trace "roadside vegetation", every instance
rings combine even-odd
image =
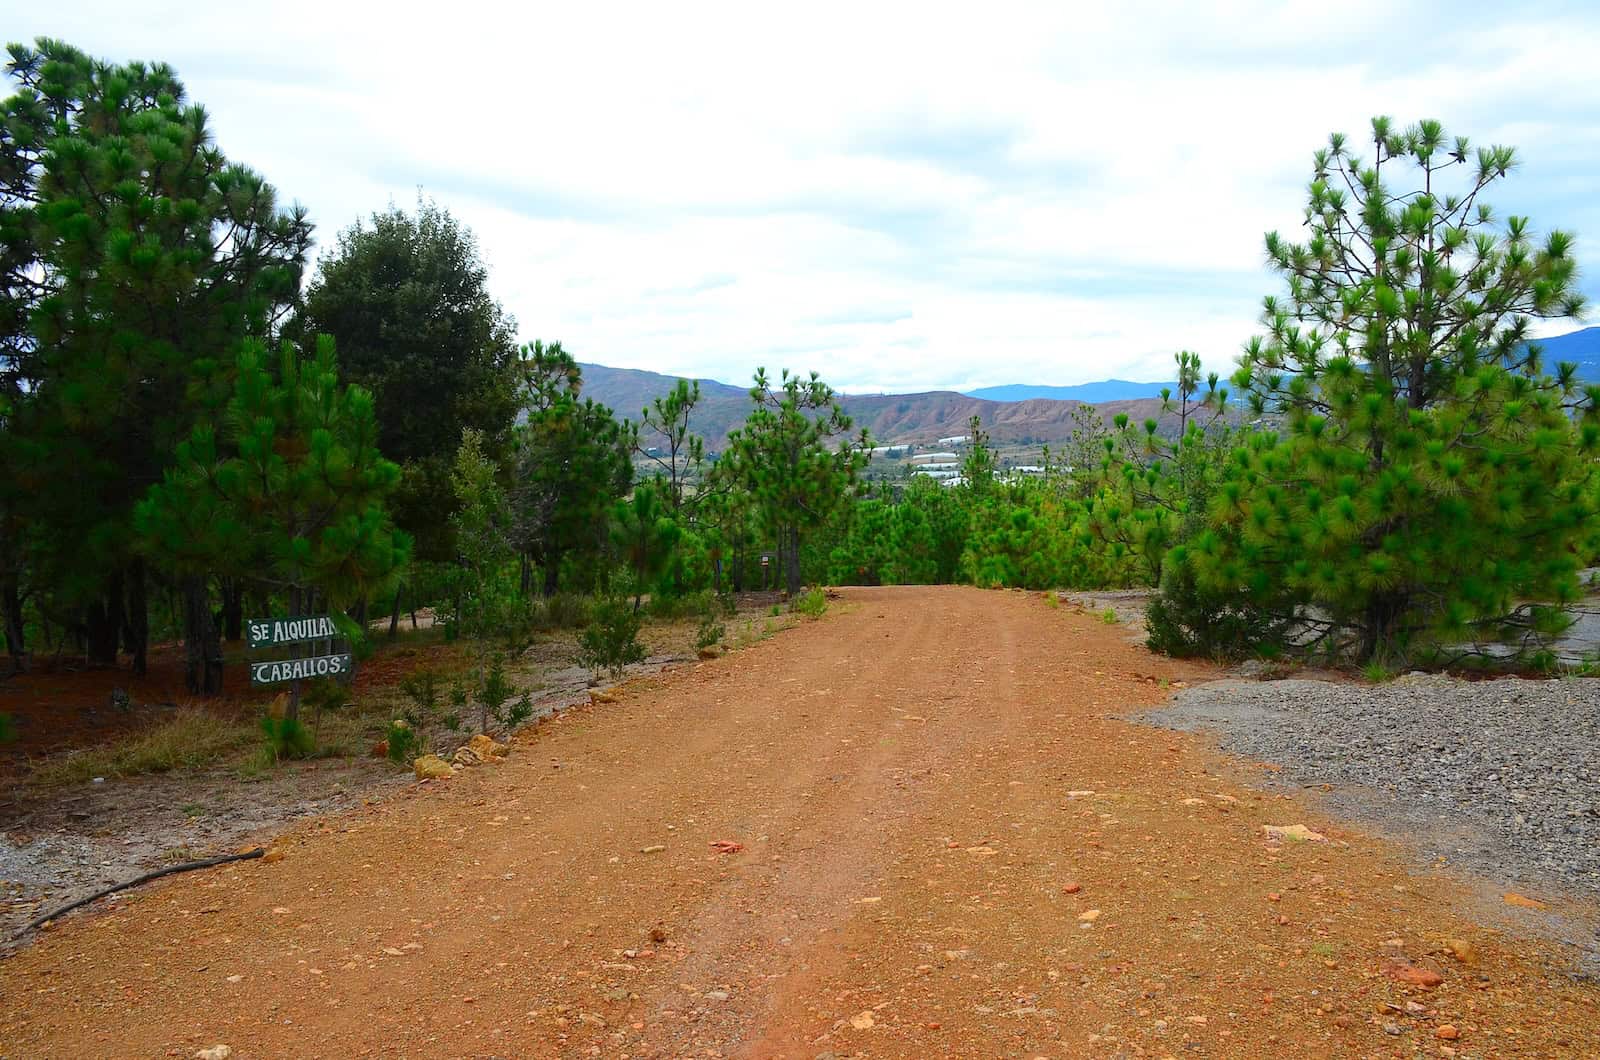
[[[760,638],[791,612],[816,617],[829,606],[819,584],[956,582],[1027,589],[1151,587],[1150,644],[1175,655],[1299,654],[1366,667],[1368,674],[1456,662],[1495,643],[1521,663],[1544,664],[1599,547],[1596,390],[1541,358],[1531,325],[1579,313],[1571,235],[1495,214],[1485,196],[1516,164],[1510,148],[1473,148],[1429,121],[1404,129],[1378,118],[1361,146],[1336,135],[1315,157],[1301,242],[1270,233],[1265,250],[1285,289],[1263,301],[1262,326],[1226,379],[1184,350],[1166,404],[1177,430],[1082,412],[1073,441],[1026,480],[1007,476],[974,420],[954,489],[922,477],[865,483],[870,445],[817,374],[755,371],[747,419],[717,454],[689,429],[700,388],[686,381],[640,410],[613,410],[586,396],[580,364],[555,340],[517,344],[518,324],[493,298],[473,234],[434,202],[386,209],[338,234],[314,263],[310,215],[281,205],[266,178],[228,159],[174,71],[160,64],[105,64],[59,41],[12,46],[0,147],[0,265],[7,289],[0,335],[0,622],[12,672],[53,665],[148,672],[153,645],[181,641],[184,689],[197,705],[241,685],[246,618],[331,616],[339,634],[319,645],[369,665],[421,610],[460,651],[450,674],[408,678],[380,726],[389,757],[402,762],[446,733],[509,733],[533,714],[530,688],[514,676],[538,643],[560,634],[595,681],[641,660],[645,622],[687,622],[696,651]],[[325,753],[343,718],[368,711],[349,692],[296,686],[284,702],[245,725],[190,709],[99,754],[64,761],[61,779],[178,768],[249,746],[263,764]],[[737,594],[781,589],[766,624],[729,624]]]
[[[516,676],[536,642],[559,640],[598,680],[644,658],[644,623],[698,624],[697,649],[719,644],[735,593],[781,586],[800,601],[802,543],[847,501],[866,456],[832,390],[814,375],[755,373],[748,421],[715,461],[687,427],[699,393],[691,384],[622,415],[584,395],[581,368],[557,341],[516,344],[516,323],[492,297],[473,234],[432,201],[386,209],[338,234],[313,263],[313,224],[304,209],[283,207],[266,178],[229,160],[174,71],[160,64],[105,64],[60,41],[12,46],[0,148],[0,236],[7,295],[0,339],[0,613],[10,671],[125,668],[131,680],[147,677],[153,646],[180,641],[187,703],[215,704],[242,685],[246,619],[330,615],[338,632],[304,653],[350,651],[358,667],[380,657],[419,611],[432,616],[460,666],[385,722],[391,758],[428,746],[428,732],[510,732],[533,714],[528,682]],[[243,740],[264,764],[329,752],[352,696],[296,681],[287,697],[242,726],[226,711],[186,710],[97,754],[64,761],[61,778],[168,770],[230,755]],[[118,716],[139,707],[118,688]],[[0,740],[13,735],[13,719],[0,717]]]
[[[1487,197],[1517,164],[1508,147],[1475,148],[1429,120],[1403,129],[1379,117],[1361,145],[1337,134],[1314,156],[1302,242],[1269,233],[1264,248],[1285,289],[1263,300],[1262,334],[1246,342],[1232,377],[1204,376],[1194,354],[1177,353],[1178,387],[1163,400],[1178,429],[1167,437],[1156,423],[1084,417],[1067,453],[1045,453],[1042,476],[1004,482],[994,473],[980,425],[974,423],[961,485],[949,490],[925,479],[883,485],[836,522],[812,559],[838,581],[965,581],[991,586],[1157,589],[1147,620],[1151,647],[1182,656],[1298,655],[1386,674],[1406,668],[1469,665],[1547,668],[1600,548],[1597,387],[1578,381],[1573,364],[1546,364],[1531,329],[1539,321],[1575,318],[1582,310],[1570,233],[1537,234],[1529,219],[1496,214]]]

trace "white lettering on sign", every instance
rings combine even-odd
[[[351,656],[347,653],[296,659],[277,660],[250,663],[251,678],[252,684],[268,684],[296,680],[341,676],[351,672]]]
[[[322,639],[338,636],[337,628],[328,615],[302,618],[251,620],[248,624],[248,638],[250,647],[254,648]]]

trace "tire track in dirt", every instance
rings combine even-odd
[[[1600,1055],[1595,991],[1551,971],[1544,951],[1479,927],[1455,912],[1453,884],[1409,875],[1392,848],[1321,820],[1300,803],[1249,789],[1250,766],[1209,753],[1200,741],[1121,720],[1164,697],[1156,678],[1189,679],[1205,671],[1149,656],[1093,617],[1046,609],[1036,595],[955,588],[851,589],[834,613],[722,659],[632,683],[612,702],[566,713],[521,736],[510,761],[295,829],[276,845],[283,858],[176,879],[103,912],[70,920],[0,966],[0,1057],[186,1055],[223,1041],[242,1057],[355,1056],[1147,1056]],[[1398,937],[1407,956],[1446,975],[1436,991],[1403,987],[1383,975],[1387,941]],[[1279,845],[1264,841],[1260,825],[1306,821],[1335,842]],[[1472,966],[1441,956],[1441,940],[1460,936],[1477,950]],[[744,843],[739,854],[713,853],[717,839]]]

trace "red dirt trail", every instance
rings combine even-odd
[[[271,859],[173,878],[101,912],[70,918],[0,965],[0,1057],[183,1056],[225,1042],[237,1057],[1049,1057],[1600,1056],[1600,990],[1563,976],[1543,949],[1474,924],[1452,882],[1409,874],[1395,848],[1327,821],[1303,804],[1247,786],[1259,768],[1209,752],[1202,740],[1122,720],[1168,695],[1157,682],[1205,679],[1205,669],[1151,656],[1095,617],[1046,608],[1037,595],[956,588],[849,589],[830,614],[729,656],[642,681],[521,735],[510,758],[287,833]],[[1436,988],[1403,985],[1387,974],[1396,957],[1444,976]],[[1261,825],[1303,823],[1328,836],[1328,842],[1269,842]]]

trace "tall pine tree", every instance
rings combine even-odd
[[[851,491],[867,461],[868,439],[864,430],[857,439],[848,437],[853,421],[843,411],[833,390],[814,372],[806,379],[785,370],[775,386],[764,369],[758,369],[750,392],[753,408],[743,425],[731,434],[726,456],[741,486],[749,492],[768,532],[777,542],[787,590],[792,598],[801,592],[800,550],[802,533],[824,524]]]
[[[247,341],[238,357],[224,434],[202,424],[178,447],[176,463],[137,508],[137,523],[145,548],[181,571],[232,569],[246,562],[255,577],[285,596],[290,616],[339,607],[384,588],[403,568],[412,546],[408,535],[395,529],[384,503],[400,483],[400,468],[380,454],[374,401],[361,387],[341,385],[332,339],[320,337],[313,357],[302,356],[287,340],[274,360],[260,341]],[[220,678],[220,662],[202,657],[203,681]],[[191,665],[196,665],[196,647],[191,645]]]
[[[1287,294],[1264,301],[1265,335],[1250,341],[1234,380],[1258,414],[1282,417],[1282,434],[1259,433],[1240,446],[1218,491],[1213,527],[1180,552],[1203,587],[1234,601],[1240,593],[1295,607],[1299,618],[1325,633],[1325,645],[1368,659],[1404,660],[1439,643],[1547,636],[1562,625],[1555,607],[1577,597],[1579,568],[1594,551],[1596,452],[1600,442],[1593,387],[1579,387],[1572,364],[1548,369],[1529,331],[1532,320],[1571,317],[1580,310],[1572,236],[1556,230],[1537,240],[1526,217],[1499,218],[1483,195],[1514,169],[1511,147],[1472,148],[1430,120],[1403,130],[1378,117],[1364,157],[1339,134],[1315,156],[1303,243],[1268,234],[1268,260],[1286,281]]]
[[[165,64],[104,64],[61,42],[41,39],[34,48],[12,44],[8,71],[19,90],[5,100],[0,132],[0,256],[8,303],[0,325],[0,369],[10,390],[26,392],[8,424],[5,461],[16,501],[29,521],[49,528],[26,563],[36,582],[52,589],[46,606],[84,634],[92,663],[114,665],[120,641],[142,672],[148,639],[146,569],[131,526],[133,504],[160,478],[177,442],[218,403],[229,367],[217,357],[247,336],[268,334],[296,294],[312,231],[302,211],[280,209],[273,188],[251,170],[230,162],[212,140],[205,110],[187,100],[183,85]]]

